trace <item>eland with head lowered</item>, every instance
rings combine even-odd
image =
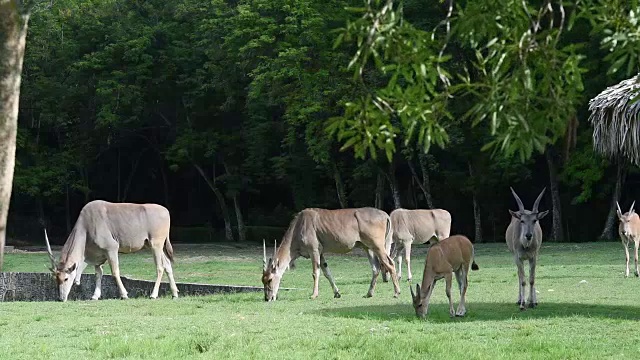
[[[170,213],[164,206],[153,204],[111,203],[99,199],[85,204],[77,220],[61,251],[59,261],[56,261],[51,249],[47,234],[45,229],[45,239],[55,281],[59,291],[59,300],[66,301],[73,284],[79,284],[82,273],[87,264],[95,265],[96,285],[92,300],[98,300],[101,294],[102,265],[108,261],[122,299],[129,298],[120,277],[118,253],[129,253],[136,252],[146,247],[151,247],[157,271],[157,278],[150,297],[157,298],[164,270],[167,272],[173,297],[178,297],[178,290],[174,280],[172,267],[173,251],[169,238],[170,224]]]
[[[529,281],[530,289],[528,306],[532,308],[537,306],[535,283],[536,264],[539,250],[542,243],[542,230],[538,221],[548,214],[548,211],[539,212],[538,207],[546,188],[544,188],[535,201],[532,210],[525,210],[523,203],[512,187],[511,191],[518,204],[518,211],[509,210],[511,217],[511,221],[506,230],[506,240],[509,250],[512,252],[517,268],[519,284],[519,295],[517,304],[523,311],[525,308],[525,291],[526,285],[524,267],[524,261],[528,260],[530,269],[529,272]]]
[[[473,245],[469,239],[462,235],[453,235],[431,246],[427,254],[423,274],[422,286],[416,283],[416,292],[410,287],[413,305],[418,317],[424,318],[428,311],[429,303],[437,280],[445,278],[445,292],[449,301],[449,312],[451,317],[458,316],[464,316],[466,313],[466,294],[468,286],[468,275],[469,269],[474,270],[480,269],[475,262],[475,257]],[[454,308],[451,294],[452,276],[455,272],[455,274],[460,292],[460,300],[457,311]]]
[[[263,243],[263,269],[262,282],[264,286],[264,301],[272,301],[276,300],[282,276],[287,268],[292,267],[296,258],[301,257],[310,258],[312,262],[314,286],[311,298],[318,297],[319,276],[321,269],[333,288],[335,299],[341,296],[325,259],[324,253],[349,253],[356,247],[360,247],[365,250],[372,268],[372,278],[367,297],[372,297],[381,267],[390,272],[394,288],[394,296],[398,297],[400,292],[395,267],[385,248],[385,243],[390,242],[392,231],[389,215],[378,209],[366,207],[362,208],[329,210],[317,208],[307,208],[298,213],[291,222],[279,247],[274,248],[273,256],[267,261],[266,250]]]

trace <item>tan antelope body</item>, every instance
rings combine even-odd
[[[529,281],[530,289],[528,302],[531,308],[537,306],[537,302],[535,284],[536,264],[539,250],[542,244],[542,230],[539,223],[540,219],[547,215],[548,211],[539,212],[538,207],[546,188],[544,188],[535,201],[533,207],[533,211],[525,210],[522,201],[511,187],[511,191],[519,206],[519,210],[516,212],[509,210],[512,217],[505,234],[507,245],[513,256],[517,268],[519,283],[519,295],[517,304],[523,311],[525,308],[525,291],[526,285],[524,267],[524,261],[528,260],[530,269],[529,272]]]
[[[453,235],[431,246],[427,253],[422,282],[422,286],[416,284],[416,293],[413,292],[413,288],[410,287],[414,308],[418,317],[424,318],[428,310],[430,299],[437,280],[444,278],[446,283],[446,287],[445,291],[449,301],[450,311],[450,316],[464,316],[466,312],[465,298],[468,285],[468,277],[469,267],[473,270],[478,270],[479,268],[475,262],[473,245],[467,237],[460,235]],[[460,300],[457,311],[454,311],[453,303],[451,295],[452,274],[455,273],[460,292]]]
[[[390,215],[393,232],[392,241],[395,246],[392,257],[396,257],[398,279],[400,279],[402,274],[402,250],[404,250],[404,256],[407,267],[407,280],[412,281],[411,260],[411,249],[413,244],[422,244],[426,243],[435,237],[438,241],[449,237],[451,226],[451,216],[448,211],[441,209],[426,210],[420,209],[413,210],[403,209],[395,209]],[[387,244],[387,251],[390,252],[391,244]]]
[[[617,213],[619,220],[619,234],[625,251],[626,259],[625,278],[629,276],[629,251],[628,249],[630,240],[634,242],[634,252],[635,276],[640,276],[638,261],[638,251],[640,243],[640,218],[634,209],[635,201],[634,201],[631,206],[629,211],[623,214],[622,213],[619,205],[616,201],[617,207]]]
[[[92,299],[97,300],[101,295],[102,265],[108,261],[114,278],[118,286],[121,298],[126,299],[128,296],[120,278],[118,253],[134,253],[145,247],[151,247],[157,270],[157,278],[150,298],[157,298],[163,271],[167,272],[173,297],[178,297],[178,290],[174,280],[171,263],[173,259],[173,250],[169,239],[170,223],[170,213],[164,206],[153,204],[111,203],[99,199],[85,204],[68,238],[61,251],[59,262],[56,262],[50,247],[48,237],[45,229],[45,238],[52,265],[52,271],[59,289],[60,301],[66,301],[73,283],[79,284],[82,272],[88,263],[94,265],[96,274],[96,286]]]
[[[283,274],[288,267],[298,257],[310,258],[312,262],[314,286],[311,298],[318,297],[319,275],[321,269],[334,290],[334,297],[339,298],[340,294],[324,257],[324,253],[348,253],[358,246],[365,249],[371,265],[373,274],[367,297],[372,297],[381,266],[391,273],[396,298],[400,292],[393,262],[385,250],[385,243],[391,235],[390,217],[384,212],[374,208],[367,207],[362,208],[330,210],[315,208],[305,209],[298,213],[291,222],[279,247],[274,250],[274,256],[267,261],[266,256],[266,247],[264,249],[262,282],[264,286],[265,301],[272,301],[276,300],[280,282]]]

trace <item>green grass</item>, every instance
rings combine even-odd
[[[515,266],[504,244],[477,245],[475,257],[481,269],[470,274],[466,318],[449,318],[443,280],[438,281],[426,321],[415,317],[406,280],[401,283],[402,297],[394,300],[391,283],[379,281],[374,298],[364,299],[370,279],[370,269],[364,255],[328,255],[328,261],[343,296],[334,300],[328,282],[322,277],[319,299],[309,300],[312,284],[309,260],[299,259],[296,270],[286,272],[281,286],[300,289],[280,292],[279,301],[265,304],[260,293],[152,300],[144,299],[59,302],[30,302],[0,303],[0,359],[64,358],[69,359],[138,358],[295,359],[403,359],[420,357],[442,359],[594,359],[635,357],[640,346],[637,335],[640,317],[640,279],[623,277],[624,254],[619,243],[585,243],[581,244],[545,244],[540,255],[537,281],[539,308],[522,312],[516,307],[517,281]],[[177,257],[175,266],[176,280],[223,284],[260,285],[261,251],[259,247],[241,248],[223,244],[203,247],[175,246]],[[155,271],[149,252],[120,256],[123,275],[152,280]],[[44,271],[48,259],[45,253],[7,254],[4,271]],[[424,249],[420,246],[413,257],[414,283],[421,280]]]

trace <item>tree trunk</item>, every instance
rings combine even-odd
[[[378,172],[377,177],[376,187],[375,200],[375,207],[378,209],[383,209],[384,203],[384,189],[385,183],[384,185],[385,180],[384,175],[380,172]]]
[[[334,179],[336,187],[337,194],[338,200],[340,205],[343,209],[348,207],[348,201],[347,199],[343,181],[342,180],[341,175],[337,166],[334,162],[332,166],[333,167]]]
[[[434,208],[431,191],[430,186],[430,177],[428,171],[428,159],[426,154],[419,152],[418,157],[421,169],[422,177],[422,188],[424,188],[425,194],[425,198],[427,205],[430,210]]]
[[[477,188],[475,183],[472,188],[472,197],[474,217],[475,232],[475,236],[474,243],[482,243],[482,230],[481,215],[481,211],[477,197]],[[472,180],[475,179],[473,168],[470,162],[468,163],[469,173]]]
[[[237,188],[232,187],[228,194],[230,193],[234,204],[234,209],[236,214],[238,231],[238,241],[242,242],[246,241],[246,231],[240,206],[239,205],[238,196],[239,190],[236,189],[241,187],[239,185],[241,182],[240,177],[236,177],[236,182]],[[222,163],[228,178],[233,179],[234,175],[225,161],[223,159]],[[228,185],[226,189],[230,188]]]
[[[239,207],[238,194],[234,192],[233,196],[233,200],[235,212],[236,213],[238,233],[238,241],[243,242],[247,241],[246,240],[246,231],[240,206]]]
[[[561,204],[559,190],[559,183],[556,165],[553,154],[551,153],[553,150],[550,146],[545,153],[548,166],[550,182],[550,190],[552,198],[552,237],[553,241],[560,242],[564,241],[563,233],[563,229],[561,215]]]
[[[407,202],[410,204],[408,205],[411,209],[415,209],[419,206],[418,205],[414,183],[417,182],[413,178],[409,181],[407,191]]]
[[[163,205],[168,209],[170,209],[169,202],[169,189],[168,180],[163,163],[164,162],[160,161],[159,167],[163,182],[164,203]]]
[[[623,159],[618,159],[617,164],[616,181],[614,191],[612,195],[609,212],[607,218],[604,228],[600,236],[600,240],[612,240],[617,238],[617,214],[616,216],[617,207],[616,203],[618,202],[621,194],[622,187],[625,181],[626,174],[625,167]]]
[[[126,182],[125,187],[122,193],[122,198],[119,200],[122,202],[126,201],[131,185],[134,176],[138,166],[143,154],[146,149],[139,153],[137,157],[134,161],[130,172]],[[120,185],[120,180],[119,183]]]
[[[121,162],[120,149],[118,149],[117,156],[117,198],[118,202],[122,202],[121,191]]]
[[[29,14],[22,1],[14,0],[0,0],[0,271],[2,267],[4,254],[4,247],[6,239],[6,227],[14,173],[17,127],[22,66],[26,41],[26,37]]]
[[[225,239],[230,242],[234,241],[230,217],[229,212],[224,196],[220,190],[207,176],[204,172],[202,168],[197,164],[193,163],[193,165],[198,172],[205,181],[210,188],[214,193],[219,203],[225,224]]]
[[[66,227],[67,233],[70,233],[71,229],[70,205],[70,197],[69,186],[68,183],[65,187],[66,192],[65,207]]]
[[[391,191],[394,204],[394,209],[402,208],[400,194],[395,173],[395,163],[392,161],[389,166],[389,170],[387,174],[387,179],[388,177],[389,184]]]
[[[88,174],[89,170],[87,166],[84,166],[80,168],[81,176],[83,181],[84,189],[83,188],[84,200],[85,204],[89,202],[90,198],[89,176]]]
[[[425,200],[429,209],[433,209],[433,203],[430,188],[430,182],[427,165],[426,163],[427,161],[426,155],[419,153],[418,157],[420,165],[422,178],[418,177],[416,169],[411,160],[412,159],[406,159],[410,170],[415,181],[422,192],[425,198]]]

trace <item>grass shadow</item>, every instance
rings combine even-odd
[[[550,302],[540,303],[537,308],[521,311],[515,303],[497,303],[483,302],[479,303],[467,303],[467,313],[465,317],[449,318],[448,304],[431,304],[425,321],[439,323],[485,321],[523,320],[568,317],[580,317],[606,319],[629,320],[635,321],[640,320],[640,306],[592,304],[568,303],[558,303]],[[327,308],[316,311],[320,316],[376,320],[384,321],[395,320],[405,320],[412,321],[417,320],[412,304],[408,304],[384,305],[369,305],[335,308]],[[454,302],[453,306],[457,308],[457,302]]]

